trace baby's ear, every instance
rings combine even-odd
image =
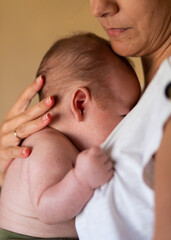
[[[80,87],[82,88],[76,88],[72,96],[71,105],[71,110],[76,120],[77,121],[79,122],[84,120],[86,112],[88,107],[88,103],[90,102],[91,98],[90,93],[88,89],[84,87]]]

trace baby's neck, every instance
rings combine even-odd
[[[58,131],[67,137],[73,144],[78,150],[79,151],[81,151],[85,149],[85,147],[83,147],[83,143],[82,135],[83,137],[83,132],[80,131],[80,128],[79,128],[72,122],[68,120],[68,123],[67,123],[61,119],[54,121],[53,121],[49,126]]]

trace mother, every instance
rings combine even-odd
[[[120,55],[125,56],[141,56],[144,70],[146,88],[153,79],[162,62],[171,55],[171,0],[143,0],[139,1],[135,0],[126,1],[120,0],[90,0],[93,15],[98,19],[109,36],[113,50]],[[30,152],[29,148],[19,147],[21,140],[36,131],[46,126],[50,121],[50,116],[46,113],[53,105],[53,98],[46,99],[29,109],[27,108],[32,98],[43,85],[43,79],[39,78],[33,83],[23,92],[14,106],[5,118],[0,128],[0,162],[1,178],[4,174],[11,161],[16,157],[27,157]],[[166,121],[160,146],[155,155],[155,172],[154,176],[155,186],[155,212],[156,216],[155,220],[155,240],[164,239],[171,239],[171,191],[169,191],[171,179],[171,149],[169,145],[171,137],[171,117]],[[167,76],[167,71],[164,76]]]

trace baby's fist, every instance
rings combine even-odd
[[[91,188],[94,189],[101,186],[107,182],[112,178],[113,174],[113,164],[103,152],[101,148],[97,146],[94,146],[87,150],[85,150],[78,155],[76,163],[75,172],[76,175],[78,179],[82,184]]]

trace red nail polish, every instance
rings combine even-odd
[[[31,151],[29,148],[27,148],[22,151],[22,155],[25,157],[28,157],[30,155]]]
[[[51,105],[52,101],[53,101],[53,97],[51,96],[49,96],[45,101],[45,102],[47,105]]]
[[[42,117],[43,122],[44,121],[50,120],[49,119],[51,115],[48,113],[46,114]]]
[[[42,83],[43,80],[44,82],[43,76],[39,76],[36,80],[36,82],[38,85]]]

